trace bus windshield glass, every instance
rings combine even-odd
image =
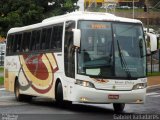
[[[122,79],[134,78],[145,77],[146,75],[146,53],[145,44],[142,26],[141,24],[133,23],[110,22],[90,21],[79,21],[79,22],[78,26],[81,31],[81,46],[78,52],[78,74],[81,74],[94,77],[103,78],[124,78]]]

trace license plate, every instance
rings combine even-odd
[[[110,94],[109,96],[108,94],[108,99],[119,99],[119,95],[114,95]]]

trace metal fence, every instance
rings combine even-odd
[[[0,43],[0,66],[3,66],[4,64],[4,60],[5,52],[6,44],[4,43]]]
[[[150,55],[148,56],[147,57],[147,71],[151,73],[156,72],[160,72],[160,49]]]
[[[0,54],[0,66],[3,66],[4,64],[4,52],[1,51]]]

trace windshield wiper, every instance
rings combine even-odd
[[[131,78],[131,74],[129,70],[125,59],[124,56],[121,51],[120,45],[118,40],[117,38],[117,43],[119,55],[122,67],[122,70],[123,68],[126,73],[128,78]]]

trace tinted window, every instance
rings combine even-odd
[[[45,48],[48,49],[49,49],[50,42],[52,30],[52,28],[47,28],[46,33],[46,41]]]
[[[32,51],[36,49],[36,37],[37,31],[35,29],[32,33],[32,35],[30,45],[30,50]]]
[[[28,52],[29,50],[29,45],[31,36],[31,32],[25,32],[23,35],[22,49],[23,52]]]
[[[40,40],[41,30],[38,30],[36,34],[36,42],[35,45],[36,43],[35,47],[37,47],[34,49],[39,50],[40,48]]]
[[[52,49],[61,49],[62,47],[62,42],[63,28],[63,24],[58,24],[60,25],[53,26],[52,35],[50,47]]]
[[[43,49],[41,50],[45,49],[45,42],[47,34],[47,29],[45,27],[42,31],[41,41],[40,45],[40,49]]]
[[[13,47],[14,35],[8,35],[7,42],[7,49],[6,47],[7,51],[7,55],[11,54],[13,50]]]
[[[62,47],[62,42],[63,28],[63,24],[56,24],[58,25],[50,26],[47,28],[39,28],[29,32],[25,31],[23,33],[19,33],[14,35],[8,35],[7,48],[7,54],[13,54],[21,52],[38,51],[49,49],[60,50]]]

